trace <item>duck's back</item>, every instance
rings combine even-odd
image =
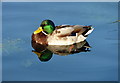
[[[83,41],[88,37],[86,37],[82,34],[87,32],[84,32],[88,29],[83,27],[85,26],[80,25],[68,26],[63,25],[63,27],[62,25],[60,29],[60,27],[53,31],[53,33],[49,35],[48,39],[47,40],[49,45],[70,45],[76,43],[78,43]]]

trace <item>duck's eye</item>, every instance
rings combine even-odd
[[[47,26],[47,24],[42,24],[41,27]]]

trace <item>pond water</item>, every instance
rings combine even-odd
[[[100,2],[102,3],[96,2],[84,2],[86,3],[80,2],[70,2],[72,3],[63,2],[59,3],[55,2],[12,2],[3,2],[2,5],[2,46],[3,44],[2,53],[2,61],[3,59],[2,67],[3,71],[2,78],[3,81],[117,81],[118,79],[118,23],[111,23],[113,22],[117,20],[118,20],[118,3],[112,2]],[[41,22],[42,21],[46,19],[49,19],[53,20],[56,25],[66,24],[77,25],[77,24],[82,25],[91,25],[95,28],[93,32],[88,36],[87,41],[91,47],[92,47],[90,52],[82,52],[74,54],[71,54],[67,56],[60,56],[55,54],[54,53],[52,59],[47,62],[42,62],[38,59],[37,55],[32,52],[33,49],[31,45],[31,38],[32,32],[36,30],[39,26]]]

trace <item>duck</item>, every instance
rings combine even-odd
[[[61,25],[55,26],[54,22],[52,20],[46,19],[48,20],[43,20],[40,25],[40,27],[38,27],[38,29],[33,32],[31,38],[32,36],[32,42],[45,46],[52,45],[73,45],[80,42],[85,41],[88,36],[94,29],[92,26],[92,25],[87,26],[79,25]]]

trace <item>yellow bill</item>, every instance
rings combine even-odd
[[[39,27],[35,32],[34,30],[34,34],[41,33],[39,32],[43,31],[42,27]]]
[[[41,53],[34,51],[31,52],[35,53],[39,58],[41,55]]]

